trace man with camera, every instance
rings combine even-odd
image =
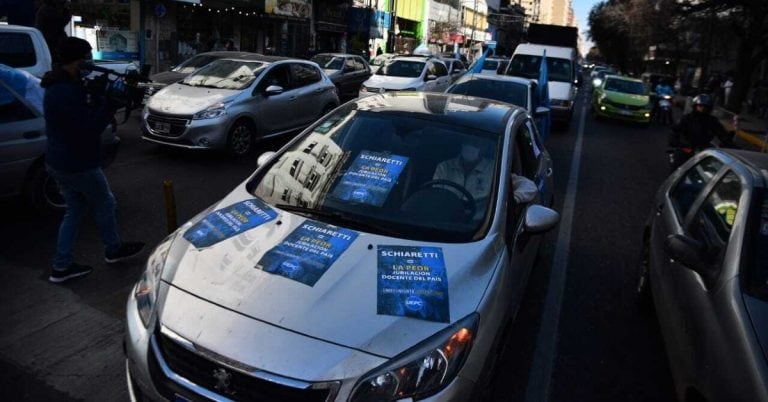
[[[105,262],[110,263],[118,262],[140,253],[145,245],[140,242],[123,242],[119,236],[116,218],[116,202],[101,166],[100,156],[102,132],[112,120],[117,108],[124,106],[127,97],[125,84],[121,81],[108,82],[106,78],[86,86],[83,79],[90,73],[88,62],[91,58],[91,47],[86,40],[67,36],[58,46],[58,63],[43,78],[41,86],[46,89],[43,103],[47,135],[46,164],[49,174],[56,182],[66,203],[66,212],[60,226],[55,255],[52,262],[51,282],[58,283],[91,273],[92,267],[73,262],[73,250],[78,232],[90,206],[91,207],[105,247]]]

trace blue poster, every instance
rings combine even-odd
[[[257,264],[255,268],[292,279],[310,286],[314,285],[356,238],[359,234],[351,230],[308,220],[294,230],[279,244],[265,253]]]
[[[401,316],[446,323],[450,323],[449,312],[448,281],[441,247],[431,247],[387,246],[378,246],[378,292],[377,313],[383,315]]]
[[[195,224],[184,233],[183,237],[198,249],[211,246],[226,239],[233,237],[276,218],[277,212],[258,199],[248,199],[212,212]]]
[[[334,189],[333,195],[342,200],[378,206],[383,205],[408,161],[408,157],[368,151],[362,151],[341,178]]]

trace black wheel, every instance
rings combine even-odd
[[[28,176],[24,191],[24,196],[29,204],[39,214],[45,216],[61,214],[66,210],[66,204],[62,196],[54,179],[48,173],[41,162],[33,167]]]
[[[232,127],[228,135],[228,152],[232,155],[238,157],[246,156],[254,150],[256,141],[256,134],[255,129],[252,123],[246,120],[239,120]]]

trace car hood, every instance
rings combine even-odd
[[[418,77],[393,77],[389,76],[373,75],[363,83],[364,87],[381,88],[392,90],[400,90],[408,88],[418,87],[423,84],[423,80]]]
[[[476,311],[496,268],[503,249],[502,243],[496,234],[478,242],[463,244],[442,244],[405,240],[361,232],[313,286],[255,268],[261,258],[308,219],[291,213],[275,210],[277,216],[273,220],[206,248],[197,249],[183,237],[184,232],[207,214],[202,214],[180,228],[163,274],[163,280],[182,290],[223,308],[276,327],[316,339],[386,358],[393,357],[448,326],[450,324],[403,317],[377,314],[377,245],[442,247],[447,278],[450,322],[455,322]],[[253,197],[241,186],[210,210],[219,209]]]
[[[549,95],[551,99],[570,100],[572,96],[572,86],[570,83],[554,81],[548,81],[548,87]]]
[[[745,306],[752,323],[758,341],[762,350],[764,356],[768,361],[768,302],[753,297],[745,294],[743,295]]]
[[[166,113],[183,115],[196,113],[220,102],[225,103],[233,100],[242,90],[215,89],[215,88],[196,87],[175,83],[164,88],[152,96],[149,100],[147,105],[149,109],[159,112]]]
[[[644,95],[636,95],[619,92],[609,91],[603,91],[606,97],[609,101],[628,105],[635,106],[646,106],[649,102],[649,97]]]
[[[150,76],[150,79],[155,83],[168,85],[179,81],[187,76],[188,74],[178,72],[174,71],[166,71]]]

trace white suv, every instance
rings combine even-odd
[[[426,58],[422,56],[409,56],[407,57],[395,57],[379,68],[377,72],[364,82],[360,92],[360,96],[391,91],[410,91],[441,92],[445,91],[452,81],[448,73],[448,69],[442,61],[436,58]]]

